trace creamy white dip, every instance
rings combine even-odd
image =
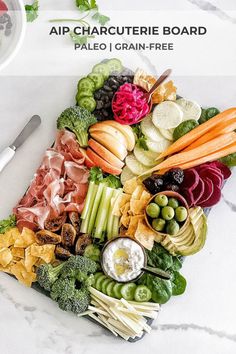
[[[103,267],[107,275],[119,282],[131,281],[140,275],[141,269],[144,265],[145,259],[144,253],[142,247],[136,242],[129,238],[117,238],[106,246],[103,252],[103,257],[102,259],[103,263]]]

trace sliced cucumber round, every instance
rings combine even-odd
[[[124,185],[126,181],[127,181],[135,177],[136,175],[132,173],[130,169],[126,166],[122,169],[122,172],[120,176],[120,178],[122,185]]]
[[[126,157],[125,162],[127,166],[134,175],[140,175],[146,172],[149,168],[138,161],[134,155],[132,154],[131,154]]]
[[[99,291],[101,291],[103,282],[106,278],[107,280],[107,278],[103,273],[102,275],[98,277],[95,283],[95,288]]]
[[[135,301],[140,302],[146,302],[150,300],[152,296],[152,293],[148,287],[144,285],[138,285],[135,291],[134,296]]]
[[[148,167],[152,167],[157,164],[156,158],[157,159],[159,154],[152,151],[147,151],[143,149],[137,145],[136,145],[134,149],[134,155],[139,162]]]
[[[183,98],[176,100],[176,104],[178,104],[182,110],[183,112],[183,121],[190,120],[192,119],[197,121],[200,118],[201,114],[201,108],[199,104],[194,101],[187,100]]]
[[[88,77],[89,78],[94,82],[95,86],[95,90],[97,90],[101,88],[102,86],[103,88],[104,82],[104,78],[102,74],[100,73],[95,73],[93,72],[89,74]]]
[[[79,106],[84,108],[88,110],[89,112],[93,112],[95,110],[96,106],[96,102],[94,98],[92,97],[83,97],[79,99],[78,104]]]
[[[108,285],[112,280],[110,278],[106,278],[102,283],[101,288],[102,293],[106,294],[106,290]]]
[[[76,100],[78,103],[80,99],[84,97],[92,97],[93,99],[93,93],[91,91],[87,90],[81,90],[83,91],[78,91],[76,96]]]
[[[79,81],[77,86],[79,91],[84,91],[82,90],[89,91],[93,92],[95,89],[95,85],[93,81],[92,79],[91,81],[91,79],[87,77],[88,78],[83,78]]]
[[[144,118],[141,122],[141,130],[144,135],[148,138],[153,141],[159,141],[163,139],[163,137],[158,128],[156,128],[152,121],[152,115],[148,115],[148,116]]]
[[[152,120],[154,124],[157,128],[160,128],[169,129],[177,127],[182,121],[183,117],[183,112],[179,105],[171,101],[164,101],[156,106],[153,111]]]
[[[95,65],[92,70],[93,74],[94,73],[102,74],[105,80],[109,77],[109,68],[107,64],[108,63],[100,63],[96,65]]]
[[[122,298],[121,291],[122,286],[123,288],[123,284],[121,283],[116,283],[113,288],[113,291],[115,298],[120,299]]]
[[[121,72],[123,68],[122,62],[118,59],[114,58],[113,59],[109,59],[106,63],[107,67],[108,67],[109,73],[116,72]]]
[[[111,297],[115,297],[113,289],[116,283],[114,282],[116,281],[112,281],[107,285],[106,290],[106,294]]]
[[[138,286],[134,283],[126,283],[128,284],[124,284],[121,289],[121,294],[124,299],[128,301],[132,301],[134,298],[135,291],[137,287]]]
[[[160,153],[166,150],[171,144],[170,140],[164,139],[158,142],[154,142],[148,139],[147,138],[146,143],[147,145],[149,150],[154,152],[156,153]]]

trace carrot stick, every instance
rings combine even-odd
[[[227,122],[224,121],[219,124],[213,129],[211,130],[195,141],[193,143],[183,150],[184,152],[187,151],[191,150],[207,142],[220,135],[229,133],[235,130],[236,128],[236,119],[233,119]]]
[[[218,151],[207,156],[202,157],[198,159],[191,161],[181,165],[175,166],[172,167],[178,167],[182,169],[186,169],[194,167],[204,163],[214,161],[219,159],[228,155],[236,152],[236,143],[234,143],[230,145],[221,150]]]
[[[200,125],[179,139],[175,142],[161,154],[158,158],[162,158],[173,154],[182,150],[191,144],[198,139],[204,134],[205,134],[215,127],[215,126],[223,121],[225,121],[225,122],[234,118],[236,118],[236,108],[231,108],[229,109],[224,111]]]
[[[144,175],[160,170],[172,168],[174,166],[183,165],[189,162],[194,161],[203,157],[208,156],[213,153],[219,151],[232,144],[236,142],[236,132],[232,132],[227,134],[221,135],[202,145],[192,150],[184,152],[181,152],[170,157],[165,160],[151,169],[145,172]]]
[[[153,168],[158,169],[168,168],[169,166],[178,165],[194,160],[201,157],[206,156],[216,151],[218,151],[231,144],[235,142],[236,142],[236,132],[232,132],[227,134],[221,135],[211,140],[206,143],[195,148],[189,151],[183,152],[181,152],[170,157],[165,160]]]

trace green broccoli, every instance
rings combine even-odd
[[[80,289],[76,289],[76,279],[72,278],[59,278],[53,285],[50,295],[53,300],[57,301],[60,308],[65,311],[71,311],[77,314],[84,312],[88,308],[90,301],[89,291],[84,286]]]
[[[97,270],[97,263],[92,260],[88,258],[82,256],[76,255],[78,256],[71,256],[65,264],[62,271],[62,277],[67,277],[76,278],[78,274],[84,273],[86,278],[88,274],[92,274],[96,272]]]
[[[73,132],[76,136],[78,142],[81,147],[86,147],[88,144],[88,128],[92,125],[96,123],[97,121],[94,115],[92,114],[87,110],[83,108],[78,106],[74,106],[74,107],[67,108],[67,109],[63,111],[57,120],[57,128],[60,129],[68,129]]]
[[[50,291],[53,284],[58,278],[59,275],[64,265],[63,263],[62,263],[55,267],[54,267],[50,264],[45,264],[38,267],[36,271],[37,276],[37,280],[40,286],[45,289],[45,290]]]

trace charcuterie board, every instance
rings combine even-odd
[[[106,328],[113,334],[131,342],[139,340],[150,331],[152,322],[158,316],[159,308],[173,296],[179,296],[185,292],[187,282],[181,273],[183,259],[200,251],[204,246],[207,235],[207,216],[211,208],[220,201],[223,184],[231,176],[230,167],[234,166],[236,147],[236,108],[231,108],[221,113],[216,107],[203,108],[196,102],[177,95],[177,88],[167,74],[156,78],[141,69],[135,71],[125,68],[119,59],[109,59],[95,65],[90,73],[78,81],[75,106],[66,108],[57,118],[57,129],[54,144],[47,149],[30,185],[25,194],[13,209],[13,215],[0,222],[0,269],[14,276],[22,283],[50,297],[57,302],[60,309],[74,313],[79,316],[85,316]]]

